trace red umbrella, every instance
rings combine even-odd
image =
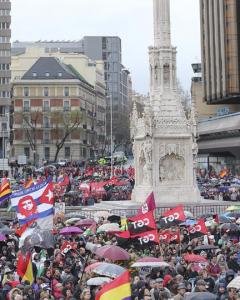
[[[79,220],[75,225],[75,226],[84,227],[89,227],[94,224],[97,223],[92,219],[81,219],[83,220]]]
[[[129,260],[130,258],[130,256],[127,251],[120,247],[113,245],[106,245],[108,246],[104,246],[96,250],[95,254],[100,257],[110,259],[108,260],[114,261]]]
[[[101,262],[96,262],[91,264],[85,268],[85,272],[90,272],[101,264],[103,263]]]
[[[184,257],[184,259],[186,262],[193,263],[193,262],[200,263],[205,263],[209,261],[205,258],[199,255],[191,254],[186,254]]]
[[[162,259],[153,257],[145,257],[138,259],[137,262],[162,262]]]

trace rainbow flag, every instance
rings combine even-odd
[[[11,197],[12,191],[11,192],[10,184],[7,178],[2,178],[2,180],[0,190],[0,202],[2,202],[9,199]]]
[[[108,300],[112,299],[117,300],[131,300],[131,295],[130,276],[129,271],[126,271],[118,277],[111,282],[106,284],[96,295],[96,296],[95,300]]]

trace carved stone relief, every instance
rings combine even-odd
[[[173,154],[168,154],[161,158],[159,164],[159,178],[160,182],[165,182],[180,181],[184,180],[184,171],[185,163],[184,158],[178,155],[171,153]]]

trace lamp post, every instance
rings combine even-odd
[[[106,97],[110,100],[110,145],[111,151],[110,149],[111,155],[111,178],[113,175],[113,107],[112,98],[112,94]]]

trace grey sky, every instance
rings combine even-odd
[[[153,31],[152,0],[12,0],[12,40],[76,40],[80,39],[85,35],[117,35],[121,37],[122,41],[123,64],[129,68],[132,74],[133,86],[138,92],[147,93],[149,84],[148,59],[148,46],[153,45]],[[191,67],[191,63],[200,60],[199,14],[199,9],[198,0],[171,0],[172,30],[172,35],[173,45],[177,46],[178,50],[178,76],[184,88],[189,90],[192,74]]]

